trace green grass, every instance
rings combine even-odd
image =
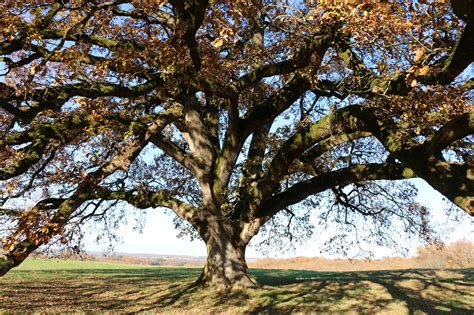
[[[126,264],[114,263],[91,261],[69,260],[53,259],[28,259],[18,267],[14,270],[29,270],[27,271],[36,270],[71,270],[94,269],[129,269],[150,268],[150,266],[144,265],[132,265]]]
[[[326,313],[435,314],[441,313],[472,314],[474,309],[474,269],[442,271],[417,270],[358,272],[324,272],[285,270],[252,270],[263,288],[227,293],[222,293],[191,286],[201,271],[197,268],[182,268],[139,266],[98,262],[31,259],[0,279],[0,312],[33,312],[110,311],[131,312],[148,311],[152,312],[191,313],[225,312],[230,314],[246,312],[259,313],[288,313],[299,312]]]

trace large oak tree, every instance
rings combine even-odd
[[[370,219],[382,230],[396,220],[404,221],[409,230],[429,236],[427,209],[412,202],[415,189],[400,179],[421,178],[469,215],[474,215],[474,193],[473,145],[474,117],[469,66],[474,59],[474,18],[472,1],[340,1],[225,0],[79,1],[2,1],[0,5],[0,190],[0,230],[4,252],[0,254],[0,276],[6,273],[42,245],[53,242],[68,243],[85,221],[106,219],[108,211],[124,202],[139,209],[169,208],[207,244],[208,258],[200,281],[223,289],[254,285],[245,261],[245,248],[260,229],[287,228],[274,220],[282,212],[293,218],[294,204],[311,211],[319,195],[327,198],[318,211],[335,214],[349,225],[355,215]]]

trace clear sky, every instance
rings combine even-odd
[[[162,209],[148,209],[147,214],[147,220],[142,234],[133,229],[134,224],[133,220],[119,230],[122,241],[116,245],[115,252],[140,253],[167,255],[179,255],[206,256],[206,245],[199,240],[179,239],[175,236],[179,233],[174,228],[171,215],[166,215]],[[443,226],[447,236],[446,241],[451,242],[460,239],[474,239],[474,222],[466,213],[458,224],[447,219],[443,210],[445,204],[442,200],[442,195],[421,180],[416,180],[416,184],[419,190],[418,201],[431,209],[435,219]],[[267,256],[272,257],[315,256],[329,256],[329,254],[320,254],[321,245],[333,234],[327,232],[317,234],[302,245],[296,247],[296,251],[284,252],[272,252]],[[105,250],[106,246],[96,244],[91,234],[86,239],[86,250],[97,251]],[[376,258],[392,254],[391,250],[377,247],[374,251]],[[265,257],[252,246],[251,246],[247,250],[246,257]],[[410,246],[414,251],[419,245],[415,240]]]

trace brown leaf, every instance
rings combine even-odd
[[[415,62],[419,62],[423,56],[425,52],[425,49],[423,47],[416,49],[414,52],[414,60]]]
[[[220,38],[216,38],[212,43],[212,45],[216,48],[220,48],[223,44],[224,43],[222,38],[218,37]]]
[[[429,66],[425,65],[418,70],[419,75],[423,76],[427,75],[430,71],[430,70]]]

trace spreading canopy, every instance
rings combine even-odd
[[[246,245],[264,224],[283,211],[293,216],[291,206],[306,202],[308,210],[319,196],[328,196],[325,208],[346,219],[355,214],[372,217],[382,229],[396,216],[426,232],[427,209],[412,202],[415,188],[407,184],[398,185],[392,181],[420,177],[468,214],[474,215],[472,141],[474,118],[471,100],[474,29],[473,1],[362,1],[341,5],[336,1],[224,1],[171,0],[141,1],[112,0],[108,1],[17,2],[5,1],[0,4],[0,191],[0,230],[4,251],[0,274],[6,273],[40,246],[54,240],[67,243],[84,221],[106,218],[108,210],[120,200],[141,209],[163,207],[173,211],[208,243],[209,260],[202,277],[231,287],[238,278],[228,274],[227,260],[242,261]],[[247,274],[245,263],[233,268],[235,274]],[[229,248],[237,248],[233,255],[223,253]]]

